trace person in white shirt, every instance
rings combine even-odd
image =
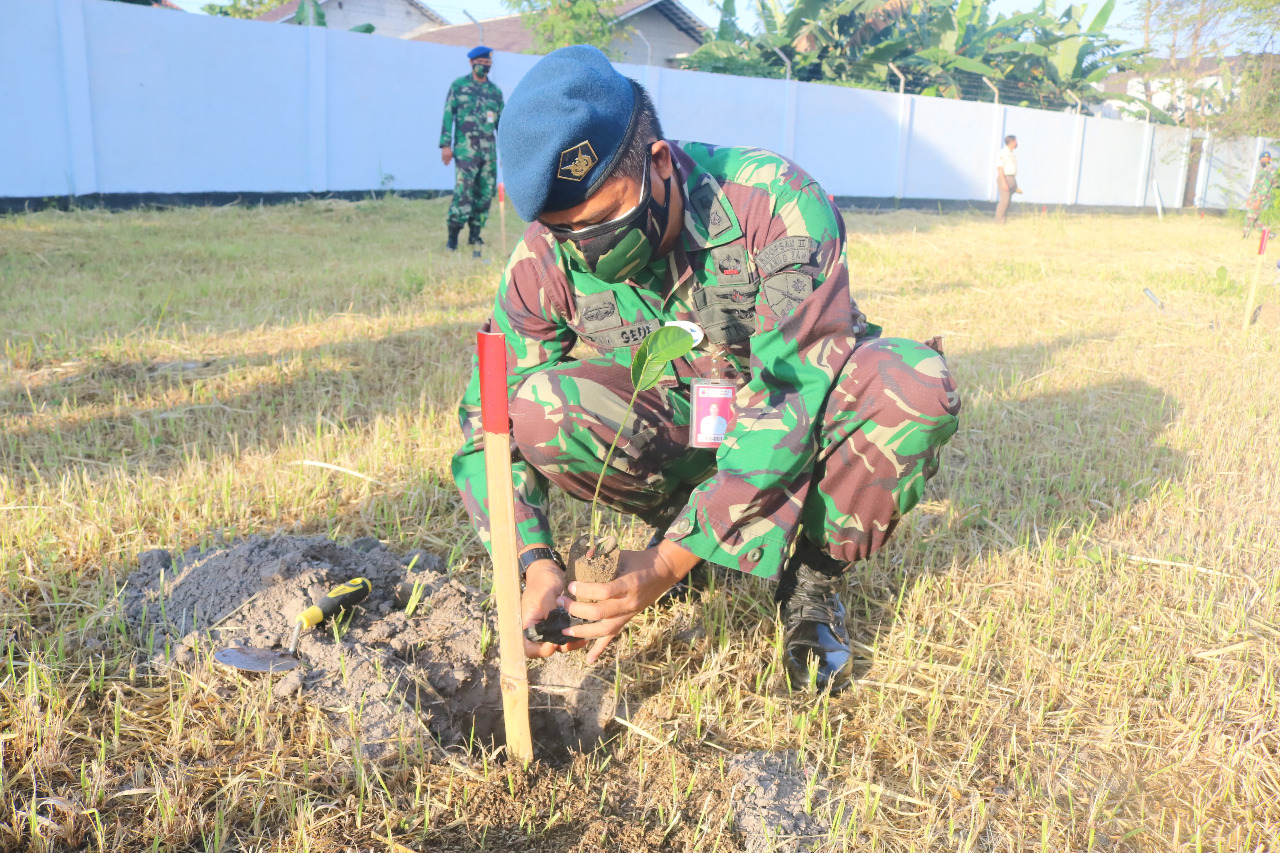
[[[1006,214],[1013,194],[1022,192],[1017,187],[1017,161],[1014,152],[1018,146],[1016,136],[1009,135],[1005,137],[1005,144],[1000,150],[997,160],[997,180],[999,192],[999,200],[997,205],[995,217],[997,223],[1004,224],[1006,220]]]
[[[709,441],[722,440],[727,429],[727,420],[719,413],[719,405],[713,402],[709,404],[708,413],[701,419],[698,430],[700,440]]]

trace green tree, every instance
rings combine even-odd
[[[623,0],[519,0],[503,0],[506,6],[524,17],[524,23],[534,34],[533,53],[546,53],[561,47],[577,44],[594,45],[615,59],[611,46],[617,38],[629,39],[630,28],[617,21],[616,12]]]
[[[1083,7],[1071,6],[1059,16],[1049,15],[1044,0],[1035,11],[1010,16],[992,15],[988,0],[796,0],[786,9],[776,0],[756,0],[763,27],[758,35],[729,40],[719,37],[693,53],[684,63],[685,68],[781,77],[786,64],[778,54],[784,53],[798,79],[882,88],[897,80],[890,63],[905,76],[911,91],[929,95],[988,100],[994,97],[983,78],[997,85],[1005,102],[1058,107],[1069,103],[1069,92],[1084,101],[1102,98],[1091,84],[1136,62],[1142,51],[1122,51],[1120,43],[1103,32],[1115,3],[1109,0],[1086,26]]]
[[[229,4],[208,3],[202,7],[202,11],[209,15],[229,17],[243,19],[253,19],[283,4],[287,0],[233,0]]]

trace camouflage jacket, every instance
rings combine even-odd
[[[458,147],[464,139],[474,144],[478,142],[492,142],[503,107],[503,96],[501,91],[491,80],[477,81],[469,74],[457,79],[451,84],[445,105],[439,147]]]
[[[1272,196],[1278,182],[1277,173],[1274,169],[1260,167],[1246,204],[1248,208],[1256,210],[1267,207],[1271,204]]]
[[[712,342],[720,343],[744,369],[735,400],[737,421],[716,453],[716,473],[696,488],[666,534],[702,559],[769,578],[777,573],[796,533],[816,458],[821,409],[843,363],[826,358],[836,344],[877,333],[851,299],[843,219],[818,184],[795,164],[766,150],[672,143],[684,200],[683,232],[675,250],[624,284],[606,284],[570,264],[547,229],[534,222],[512,254],[499,287],[490,327],[507,335],[510,392],[530,373],[567,360],[580,338],[603,355],[628,365],[635,347],[664,321],[681,320],[701,324],[708,337],[689,357],[670,364],[664,382],[673,387],[713,372]],[[454,458],[453,473],[481,539],[488,543],[478,379],[474,372],[459,409],[464,442]],[[546,485],[540,474],[517,456],[514,460],[517,528],[524,543],[551,543],[551,531],[544,529]]]

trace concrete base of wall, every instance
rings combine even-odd
[[[114,211],[144,208],[275,204],[290,203],[307,200],[338,199],[357,201],[386,196],[388,191],[371,190],[323,193],[300,193],[292,192],[258,193],[211,192],[201,193],[117,193],[35,198],[0,198],[0,215],[44,210],[99,209]],[[994,215],[995,203],[947,199],[904,199],[846,196],[836,195],[835,202],[843,210],[873,213],[886,213],[901,209],[938,212],[972,212]],[[1011,215],[1026,215],[1040,212],[1040,207],[1051,213],[1107,213],[1133,215],[1157,215],[1154,207],[1082,205],[1040,205],[1018,202],[1009,210]],[[398,190],[389,192],[399,197],[413,199],[426,199],[452,196],[449,190]],[[1166,214],[1204,214],[1223,216],[1230,211],[1208,208],[1166,208]]]
[[[834,200],[840,209],[869,213],[887,213],[896,210],[913,210],[939,212],[973,212],[994,215],[996,203],[992,202],[945,199],[889,198],[844,196],[836,195]],[[1097,205],[1042,205],[1029,202],[1015,201],[1009,212],[1011,216],[1032,213],[1040,213],[1042,208],[1048,213],[1107,213],[1131,215],[1158,215],[1155,206],[1145,207]],[[1218,216],[1226,215],[1229,211],[1220,209],[1201,209],[1193,208],[1165,208],[1165,214],[1203,213]]]
[[[146,208],[197,206],[263,205],[290,203],[307,200],[338,199],[356,201],[383,197],[391,193],[401,198],[426,199],[452,195],[451,191],[439,190],[396,190],[390,191],[371,190],[325,193],[272,192],[140,193],[110,193],[72,196],[22,198],[0,197],[0,214],[11,214],[53,209],[65,211],[73,209],[100,209],[112,211]]]

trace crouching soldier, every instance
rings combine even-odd
[[[575,45],[546,55],[520,82],[506,107],[499,144],[511,199],[530,226],[507,264],[488,327],[507,336],[517,522],[525,580],[521,616],[529,627],[558,605],[591,622],[568,628],[571,643],[526,643],[530,657],[589,646],[594,661],[631,618],[679,585],[701,561],[777,580],[789,679],[799,688],[815,664],[818,688],[839,691],[850,682],[853,658],[835,581],[848,566],[880,549],[938,469],[939,450],[956,430],[960,399],[937,344],[881,337],[851,300],[843,220],[820,186],[798,166],[769,151],[666,140],[649,96],[593,48]],[[601,499],[659,528],[651,547],[621,554],[619,577],[608,585],[578,582],[568,591],[547,515],[548,482],[583,501],[591,500],[600,466],[620,422],[623,437],[604,475]],[[459,409],[464,440],[453,461],[454,476],[481,539],[488,542],[478,378],[474,374]],[[628,417],[630,357],[649,333],[674,321],[696,330],[694,351],[670,365],[665,381],[641,395]],[[596,355],[576,361],[569,354],[582,339]],[[708,414],[714,427],[691,431]]]

